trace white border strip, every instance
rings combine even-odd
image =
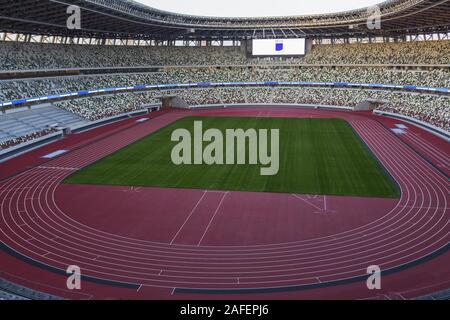
[[[441,138],[442,138],[448,142],[450,142],[450,132],[438,127],[420,120],[407,116],[399,114],[378,110],[374,110],[374,114],[402,120],[422,129],[423,129]]]

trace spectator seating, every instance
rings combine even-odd
[[[305,58],[283,59],[248,59],[239,47],[179,47],[119,46],[76,45],[0,42],[0,70],[29,70],[79,68],[119,67],[141,66],[200,65],[237,65],[276,63],[285,64],[300,64],[304,63],[323,64],[425,64],[429,65],[450,63],[450,56],[446,53],[450,52],[450,40],[432,41],[389,43],[326,45],[316,45]]]
[[[152,66],[176,66],[160,68],[161,72],[123,73],[88,75],[0,81],[0,102],[92,89],[133,86],[143,84],[210,82],[296,81],[374,83],[450,88],[450,41],[436,41],[361,44],[317,45],[305,57],[285,59],[257,59],[247,58],[238,47],[155,47],[68,45],[7,42],[0,42],[0,71],[39,70],[81,68],[107,68]],[[410,116],[449,130],[450,97],[443,96],[382,91],[321,88],[214,88],[170,91],[170,94],[179,94],[191,105],[245,103],[290,103],[323,104],[354,106],[368,98],[384,100],[383,110]],[[156,96],[165,92],[152,91],[150,92],[126,93],[66,101],[58,104],[59,108],[51,108],[52,112],[44,110],[25,112],[19,121],[14,114],[0,115],[0,142],[27,140],[46,133],[48,124],[53,123],[68,125],[82,121],[92,121],[139,109],[142,105],[157,102]],[[391,65],[422,65],[417,67],[400,67]]]
[[[23,142],[50,133],[55,131],[49,127],[57,125],[63,127],[68,127],[78,125],[86,122],[83,118],[59,108],[51,107],[44,107],[30,110],[7,113],[8,114],[0,114],[0,147],[11,146],[18,143],[15,142]]]

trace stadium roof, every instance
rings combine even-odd
[[[135,1],[158,9],[180,14],[195,15],[215,17],[267,17],[271,16],[276,17],[284,16],[336,13],[348,10],[358,9],[379,4],[383,0],[345,0],[341,1],[333,0],[318,0],[310,1],[288,0],[248,0],[244,1],[240,0],[215,1],[207,0],[133,0]]]
[[[0,31],[48,35],[106,38],[166,40],[182,39],[187,40],[235,40],[257,38],[289,38],[296,37],[319,38],[340,38],[360,36],[394,36],[425,33],[448,33],[450,24],[450,0],[389,0],[380,4],[382,29],[369,30],[367,23],[370,13],[367,9],[361,9],[332,14],[280,17],[254,18],[224,18],[183,15],[158,10],[130,0],[0,0]],[[66,21],[68,17],[67,10],[68,5],[78,5],[81,9],[81,30],[68,30]]]

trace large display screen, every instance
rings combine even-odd
[[[305,55],[306,46],[305,45],[305,39],[254,39],[253,42],[252,56],[294,56]]]

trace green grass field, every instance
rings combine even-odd
[[[348,123],[339,119],[312,119],[209,117],[189,117],[180,120],[134,143],[70,176],[65,182],[75,184],[86,184],[186,188],[286,193],[340,195],[395,198],[399,196],[398,187],[370,152]],[[177,143],[171,141],[171,135],[174,129],[185,128],[192,132],[194,120],[202,120],[204,129],[216,128],[225,133],[225,129],[280,129],[280,168],[278,174],[273,176],[260,176],[261,165],[174,165],[171,160],[172,149]]]

